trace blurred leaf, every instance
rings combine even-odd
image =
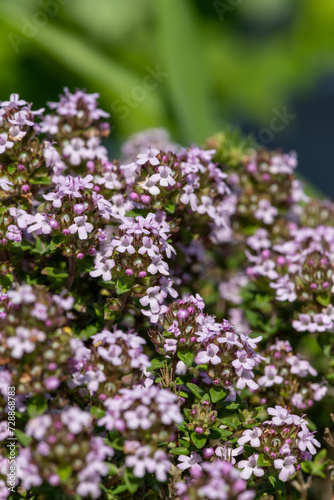
[[[114,102],[114,107],[123,105],[126,109],[122,112],[131,117],[131,120],[122,119],[121,114],[116,116],[116,120],[119,126],[129,132],[146,127],[159,125],[164,119],[165,112],[162,101],[153,90],[147,92],[143,101],[137,100],[132,107],[121,102],[123,95],[130,94],[137,87],[143,88],[143,77],[137,74],[106,56],[96,47],[92,43],[88,43],[85,38],[56,26],[49,21],[46,27],[38,29],[36,34],[29,41],[37,46],[67,69],[90,82],[95,88],[104,94],[104,98],[111,101],[108,111]],[[6,24],[22,37],[22,17],[29,17],[30,10],[25,3],[20,5],[20,9],[7,0],[3,0],[0,5],[0,17],[2,22]]]
[[[192,3],[188,0],[161,0],[155,3],[159,30],[157,34],[160,41],[161,54],[162,58],[161,65],[163,70],[168,71],[169,75],[166,79],[166,85],[170,92],[174,110],[180,125],[180,135],[189,141],[201,141],[209,134],[215,131],[216,127],[211,114],[209,99],[209,81],[203,55],[205,40],[193,12]]]

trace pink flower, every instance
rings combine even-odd
[[[294,474],[296,470],[294,466],[297,460],[294,456],[289,456],[283,459],[278,459],[274,460],[274,467],[277,469],[281,469],[280,473],[279,474],[279,479],[284,482],[286,482],[290,476]]]
[[[199,364],[203,364],[210,363],[214,365],[221,363],[221,358],[216,354],[219,352],[219,348],[217,345],[213,344],[209,344],[206,350],[204,351],[199,352],[196,358],[196,362]]]
[[[180,463],[177,464],[177,467],[183,471],[187,469],[192,469],[193,467],[198,465],[202,460],[201,456],[197,453],[195,452],[191,452],[190,456],[182,455],[179,456],[178,459]]]
[[[148,148],[147,153],[142,154],[138,154],[136,163],[140,165],[143,165],[148,162],[153,166],[157,166],[160,162],[159,161],[156,157],[160,152],[159,150],[155,149]]]
[[[243,460],[241,461],[237,464],[238,468],[243,469],[240,474],[241,479],[249,479],[253,473],[256,477],[262,477],[264,474],[264,470],[257,465],[258,460],[259,456],[258,454],[252,454],[254,455],[250,456],[248,460]]]
[[[78,231],[79,239],[83,240],[87,239],[89,233],[93,231],[94,227],[91,223],[87,222],[88,217],[86,216],[79,216],[74,218],[74,224],[72,224],[69,228],[70,233],[74,235]]]

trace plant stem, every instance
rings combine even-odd
[[[73,283],[75,276],[75,258],[72,256],[71,255],[68,259],[68,265],[69,275],[67,279],[66,286],[66,287],[69,291]]]

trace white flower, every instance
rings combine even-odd
[[[250,456],[248,460],[243,460],[238,463],[238,468],[243,469],[240,474],[241,478],[246,480],[250,478],[253,473],[256,477],[262,477],[264,474],[264,470],[257,465],[258,460],[259,456],[258,454],[252,454],[254,455]]]
[[[242,436],[238,439],[238,443],[239,445],[243,445],[249,442],[252,447],[256,448],[260,446],[260,441],[259,437],[263,434],[262,433],[261,429],[255,427],[252,429],[247,429],[243,432]]]
[[[218,346],[214,344],[209,344],[206,350],[207,351],[202,351],[198,353],[196,360],[197,363],[200,364],[212,363],[214,365],[221,363],[221,359],[217,354],[219,350]]]
[[[294,474],[296,470],[293,464],[296,462],[296,458],[292,456],[289,456],[283,459],[276,459],[274,462],[274,467],[277,469],[281,469],[280,473],[279,474],[279,479],[284,482],[286,482],[290,476]]]

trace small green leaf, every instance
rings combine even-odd
[[[167,201],[165,205],[165,210],[170,213],[173,214],[175,213],[175,204],[170,201]]]
[[[15,435],[22,446],[26,447],[31,443],[32,439],[32,437],[28,436],[22,431],[18,429],[15,430]]]
[[[200,401],[204,394],[204,391],[201,389],[195,384],[191,383],[187,383],[186,385],[189,390],[190,390]]]
[[[272,475],[270,475],[269,478],[269,480],[272,485],[279,494],[283,497],[287,496],[286,495],[286,487],[285,483],[281,481],[276,477]]]
[[[64,279],[68,277],[68,271],[65,270],[48,267],[45,267],[41,272],[41,274],[49,276],[51,278],[60,279]]]
[[[217,439],[226,438],[232,435],[232,433],[230,430],[226,429],[214,428],[216,429],[212,429],[210,433],[210,439]]]
[[[203,448],[207,440],[207,436],[204,436],[195,432],[194,431],[191,435],[191,439],[197,448],[198,449],[199,449]]]
[[[8,173],[11,175],[14,173],[15,173],[16,169],[16,165],[14,164],[10,164],[12,165],[8,165],[7,168]]]
[[[258,458],[258,465],[261,467],[270,467],[272,465],[272,461],[269,460],[265,455],[261,454],[260,454]]]
[[[90,411],[91,415],[92,415],[98,419],[103,417],[105,415],[105,411],[104,410],[100,408],[95,406],[91,406]]]
[[[127,292],[132,288],[134,283],[134,279],[130,277],[123,277],[116,281],[116,293],[119,295],[123,294]]]
[[[227,396],[228,392],[224,389],[220,387],[211,387],[209,393],[210,391],[210,396],[212,404],[213,403],[215,403],[223,399]]]
[[[39,177],[31,178],[29,179],[29,183],[32,184],[38,185],[39,184],[46,185],[50,185],[51,183],[51,178],[44,176],[43,177]]]
[[[226,425],[233,430],[235,430],[235,432],[238,428],[236,424],[236,419],[232,419],[231,417],[221,418],[221,423],[224,425]]]
[[[174,455],[188,455],[189,451],[186,447],[178,447],[171,449],[170,452],[171,453]]]
[[[183,353],[181,352],[177,352],[177,355],[180,360],[184,362],[185,365],[189,368],[192,366],[194,358],[194,354],[193,353],[188,351],[188,352]]]
[[[43,414],[47,408],[47,402],[43,394],[37,394],[32,397],[29,401],[27,407],[28,414],[30,418],[33,418]]]
[[[125,217],[134,217],[134,218],[138,216],[146,217],[150,211],[147,209],[141,209],[135,208],[131,210],[127,212],[126,211]]]
[[[125,483],[129,492],[131,493],[135,493],[139,487],[143,480],[142,478],[138,478],[133,475],[132,471],[131,471],[127,468],[126,468],[124,473],[124,477]]]
[[[63,464],[65,465],[58,465],[57,468],[57,473],[60,478],[61,482],[65,483],[66,482],[67,482],[70,477],[72,473],[72,469],[71,465],[67,464]]]
[[[328,294],[318,294],[316,297],[316,301],[320,304],[325,307],[329,304],[330,300],[330,295]]]

